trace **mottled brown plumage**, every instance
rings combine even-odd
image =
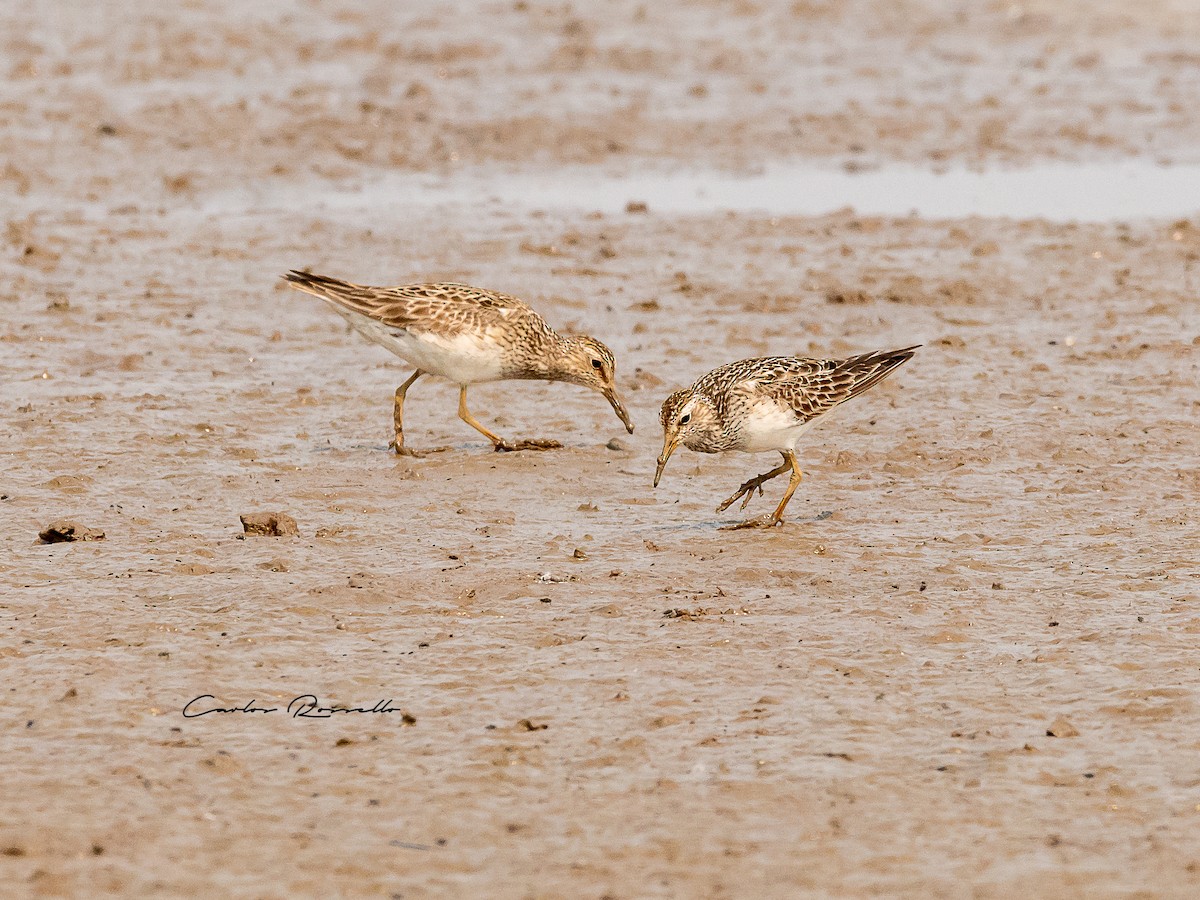
[[[389,327],[409,329],[451,337],[464,332],[480,332],[498,325],[509,328],[518,327],[535,339],[550,340],[555,336],[549,325],[524,301],[503,293],[456,283],[419,283],[388,287],[362,286],[331,277],[294,270],[282,277],[297,288],[378,321]]]
[[[743,496],[743,510],[756,488],[761,495],[763,482],[792,469],[792,479],[781,503],[769,518],[745,522],[740,526],[780,524],[783,510],[802,477],[794,453],[796,441],[811,425],[834,408],[871,388],[911,357],[917,346],[896,350],[867,353],[840,360],[793,357],[768,357],[743,360],[720,366],[697,380],[691,387],[672,394],[662,405],[660,417],[664,430],[664,446],[653,483],[657,486],[669,457],[679,443],[698,452],[717,453],[729,451],[758,452],[776,449],[784,458],[783,465],[748,482],[718,508],[720,512]]]
[[[413,455],[404,445],[402,418],[406,390],[422,375],[429,374],[446,378],[460,385],[459,416],[490,439],[497,450],[540,449],[562,446],[554,441],[507,442],[479,424],[466,407],[466,388],[471,384],[504,379],[534,379],[575,383],[603,393],[630,433],[634,428],[615,390],[615,358],[605,345],[589,336],[561,336],[523,300],[502,293],[455,283],[410,284],[393,287],[364,286],[329,277],[294,270],[283,276],[292,287],[323,299],[363,335],[413,363],[418,369],[396,392],[394,414],[396,453]]]

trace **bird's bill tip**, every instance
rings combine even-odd
[[[667,443],[664,447],[663,451],[657,459],[657,463],[655,475],[653,481],[653,487],[657,488],[668,461],[674,450],[676,445],[673,443]]]
[[[634,425],[628,413],[615,390],[604,390],[604,395],[609,402],[617,416],[622,422],[629,434],[634,433]]]

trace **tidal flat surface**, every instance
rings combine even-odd
[[[278,21],[223,3],[127,19],[62,8],[48,19],[10,8],[0,18],[10,60],[1,176],[13,195],[0,262],[0,652],[6,692],[0,739],[0,878],[22,895],[401,896],[405,897],[1194,896],[1200,888],[1197,812],[1200,433],[1200,220],[1160,209],[1059,217],[1048,212],[814,208],[671,207],[669,178],[714,171],[707,189],[777,171],[833,171],[841,184],[891,171],[1036,172],[1065,164],[1184,170],[1194,159],[1195,71],[1183,49],[1197,25],[1167,5],[1071,4],[986,5],[966,22],[929,3],[868,17],[857,3],[545,6],[531,1],[456,16],[439,4],[305,5]],[[471,389],[474,414],[504,436],[558,438],[562,451],[498,455],[457,417],[452,385],[420,382],[407,402],[410,445],[452,448],[419,460],[389,454],[392,393],[409,369],[277,277],[298,266],[367,283],[461,280],[524,296],[560,328],[587,331],[611,345],[637,433],[627,436],[603,399],[572,386],[509,382]],[[721,361],[776,352],[834,356],[915,343],[925,347],[892,377],[805,437],[791,522],[770,532],[724,532],[715,505],[775,458],[677,453],[659,489],[651,489],[661,399]],[[405,712],[292,719],[285,708],[303,694],[367,709],[384,700]],[[64,516],[106,533],[102,542],[38,544],[37,532]],[[242,513],[287,512],[299,537],[242,537]],[[205,693],[222,705],[278,709],[183,718],[184,704]],[[536,197],[537,185],[575,185],[569,203]],[[766,512],[784,485],[776,482],[747,512]],[[431,185],[418,197],[371,186]]]

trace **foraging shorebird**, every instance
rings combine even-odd
[[[743,360],[718,367],[696,381],[691,387],[673,393],[662,405],[660,417],[664,432],[664,443],[653,482],[657,488],[668,459],[679,444],[698,452],[719,453],[733,450],[752,453],[774,450],[784,456],[781,466],[749,480],[716,509],[720,513],[741,497],[744,510],[757,489],[761,497],[763,483],[790,470],[791,476],[781,501],[772,515],[749,520],[732,527],[769,527],[782,523],[782,513],[803,477],[794,452],[797,439],[820,419],[836,407],[871,388],[914,355],[918,345],[897,350],[868,353],[840,360],[793,357],[769,357]]]
[[[616,391],[614,355],[602,342],[588,336],[560,336],[525,301],[497,292],[455,283],[414,284],[391,287],[362,286],[334,278],[293,270],[282,277],[293,287],[323,299],[359,333],[412,363],[417,371],[395,391],[394,413],[395,453],[403,455],[420,455],[404,446],[403,409],[406,392],[424,374],[440,376],[460,385],[458,416],[490,440],[497,451],[540,450],[563,446],[553,440],[523,440],[510,442],[490,431],[473,417],[466,405],[467,388],[472,384],[509,379],[531,379],[568,382],[592,389],[604,395],[630,434],[635,429]]]

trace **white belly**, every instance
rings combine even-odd
[[[795,414],[771,401],[763,401],[758,404],[748,418],[743,431],[743,446],[739,448],[745,452],[762,452],[772,450],[794,449],[798,440],[817,420],[798,423]]]
[[[500,346],[486,334],[461,334],[450,338],[427,333],[414,334],[404,329],[392,328],[366,316],[334,307],[358,332],[372,341],[380,344],[425,372],[463,385],[498,380],[502,377]]]

